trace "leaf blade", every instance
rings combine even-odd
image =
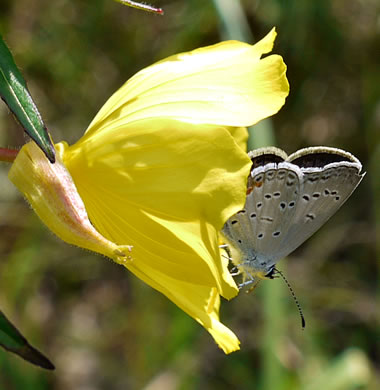
[[[18,69],[11,54],[0,34],[0,93],[1,97],[8,106],[22,126],[27,134],[33,139],[46,155],[50,162],[55,163],[55,150],[46,127],[36,106],[29,92],[25,81],[21,73]]]
[[[46,369],[53,370],[55,369],[54,365],[50,362],[51,361],[36,349],[30,345],[23,335],[19,332],[17,328],[9,321],[0,309],[0,346],[8,351],[16,354],[25,360],[31,363]]]

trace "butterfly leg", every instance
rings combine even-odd
[[[254,283],[252,287],[251,287],[245,292],[248,294],[254,291],[258,285],[260,281],[261,280],[256,280],[258,281],[252,282]]]
[[[226,259],[232,262],[232,260],[233,260],[230,252],[229,247],[227,244],[218,245],[220,246],[218,247],[225,250],[226,254],[222,254],[221,256]],[[235,266],[234,269],[236,268]]]
[[[244,274],[244,279],[244,281],[238,285],[239,289],[241,289],[246,286],[253,284],[257,285],[256,284],[259,282],[255,280],[251,274],[247,273]],[[247,277],[250,279],[246,280],[245,280]]]

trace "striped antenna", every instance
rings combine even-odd
[[[302,330],[304,330],[306,325],[305,320],[302,309],[298,300],[290,284],[283,274],[282,272],[275,268],[274,270],[276,274],[279,274],[288,287],[294,300],[299,312],[301,318]]]

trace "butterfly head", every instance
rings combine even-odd
[[[275,276],[275,266],[273,265],[269,266],[265,265],[257,265],[257,262],[245,261],[247,262],[244,262],[238,267],[243,274],[248,274],[246,277],[249,275],[250,278],[263,280],[266,279],[273,279]]]
[[[275,264],[274,264],[266,259],[262,259],[256,254],[250,258],[245,256],[241,257],[239,262],[234,261],[236,268],[243,277],[243,284],[241,285],[255,284],[262,280],[271,279],[276,278],[276,273]]]

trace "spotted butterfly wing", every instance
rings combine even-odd
[[[324,147],[313,147],[300,150],[289,156],[280,149],[271,147],[259,149],[248,153],[252,161],[252,169],[248,180],[246,204],[244,208],[229,219],[223,227],[222,232],[227,241],[236,252],[232,257],[241,272],[251,281],[270,277],[274,266],[279,260],[292,252],[321,227],[342,205],[358,185],[363,177],[361,162],[349,153],[339,149]]]

